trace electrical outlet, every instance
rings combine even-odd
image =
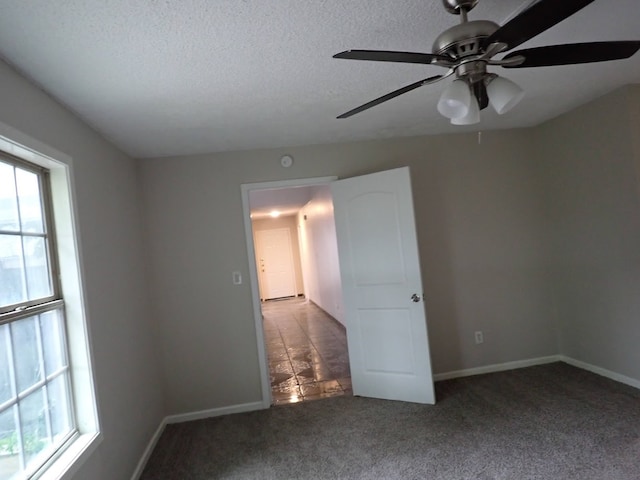
[[[481,344],[484,342],[483,333],[482,331],[476,331],[475,334],[475,343],[477,344]]]

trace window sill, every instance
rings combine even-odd
[[[62,454],[39,475],[34,476],[33,479],[44,480],[70,480],[80,467],[96,449],[102,441],[102,435],[99,433],[82,434],[74,440],[72,444],[68,446]]]

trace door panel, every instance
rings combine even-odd
[[[387,192],[373,192],[350,199],[346,211],[348,219],[350,248],[353,253],[355,280],[358,285],[386,285],[392,283],[405,283],[403,252],[397,219],[397,199],[394,195]],[[352,245],[352,239],[366,238],[367,242]],[[375,212],[376,221],[371,221],[371,212]],[[387,268],[391,264],[395,268]]]
[[[412,374],[416,371],[415,362],[412,350],[404,348],[406,344],[411,344],[412,332],[411,334],[410,315],[406,310],[360,309],[358,313],[358,320],[357,330],[360,336],[359,341],[369,347],[363,351],[363,368],[365,372],[374,373],[401,374]],[[393,317],[393,322],[388,321]]]
[[[417,300],[422,300],[422,285],[415,227],[409,169],[404,168],[341,180],[332,184],[334,207],[353,387],[355,395],[424,403],[435,403],[425,312],[421,301],[413,302],[412,295],[417,294]]]

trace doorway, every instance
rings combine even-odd
[[[327,265],[335,265],[335,282],[318,282],[313,290],[305,277],[305,293],[326,312],[338,311],[334,317],[348,325],[349,362],[353,394],[361,396],[428,404],[435,403],[426,318],[416,231],[410,173],[408,166],[332,181],[328,180],[315,191],[318,208],[313,208],[314,220],[333,227],[332,243],[336,262],[330,262],[326,256],[318,256],[314,247],[307,250],[314,253],[305,257],[315,261],[316,271]],[[257,270],[254,263],[250,271],[263,393],[263,408],[269,407],[271,397],[264,328],[257,284]],[[261,184],[245,184],[241,186],[249,258],[254,258],[254,246],[250,215],[250,193],[261,188],[275,190],[298,185],[319,185],[316,179]],[[335,296],[322,291],[326,285],[337,287]],[[309,216],[300,212],[297,219],[307,221]],[[331,278],[331,269],[323,271]],[[320,244],[328,236],[320,236]],[[312,295],[323,301],[319,304]]]
[[[291,403],[351,393],[351,387],[346,335],[342,313],[342,298],[332,202],[329,184],[335,178],[321,178],[296,181],[243,185],[243,199],[245,210],[245,227],[252,243],[248,245],[249,259],[256,259],[251,272],[254,307],[260,314],[256,322],[259,349],[264,362],[263,401],[264,405]],[[291,277],[282,273],[286,269],[280,267],[286,263],[294,263],[295,290],[291,286],[273,293],[268,283],[272,277]],[[281,259],[269,266],[269,258]]]

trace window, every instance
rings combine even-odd
[[[49,175],[48,170],[2,153],[0,159],[0,480],[29,478],[33,475],[76,436],[66,332],[65,311],[61,291],[53,225]]]

